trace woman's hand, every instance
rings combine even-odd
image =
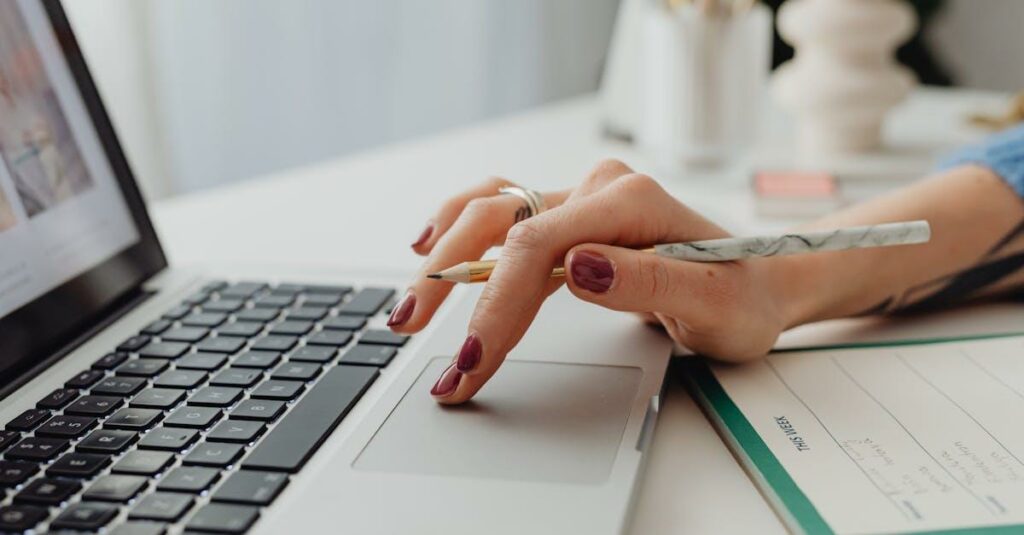
[[[637,174],[619,161],[603,161],[576,190],[545,194],[548,211],[516,224],[513,216],[522,201],[511,195],[497,195],[498,188],[511,183],[496,178],[446,202],[412,248],[428,258],[403,301],[396,306],[388,325],[398,332],[410,333],[422,330],[450,291],[452,283],[426,279],[425,275],[465,261],[479,259],[491,246],[504,244],[499,261],[476,306],[464,344],[431,391],[440,403],[459,403],[470,399],[499,368],[507,353],[521,340],[544,300],[564,282],[548,278],[552,268],[564,263],[569,288],[576,297],[614,310],[636,312],[661,323],[672,338],[692,350],[725,360],[737,361],[764,356],[789,321],[773,289],[780,287],[782,275],[770,259],[722,263],[695,263],[669,259],[633,250],[661,243],[726,237],[728,233],[677,201],[648,176]]]

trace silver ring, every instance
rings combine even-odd
[[[515,214],[515,222],[519,222],[544,212],[547,208],[542,193],[517,186],[507,186],[498,189],[500,194],[506,194],[515,196],[524,201],[524,205],[518,209]]]

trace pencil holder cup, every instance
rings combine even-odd
[[[643,18],[643,58],[640,71],[640,119],[636,141],[659,165],[669,168],[715,167],[739,155],[756,140],[770,66],[771,42],[771,12],[759,3],[737,12],[701,9],[689,2],[670,10],[662,1],[647,1]]]

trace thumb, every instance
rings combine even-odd
[[[632,312],[654,312],[667,314],[685,322],[703,323],[705,316],[713,313],[709,292],[720,293],[714,287],[720,288],[730,274],[719,271],[721,267],[704,263],[696,263],[661,257],[651,253],[600,244],[582,244],[571,249],[566,256],[565,266],[567,283],[573,294],[582,299],[614,310]]]

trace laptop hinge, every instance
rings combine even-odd
[[[81,333],[69,342],[31,368],[21,373],[9,383],[0,388],[0,399],[4,399],[23,385],[72,352],[96,335],[123,317],[156,293],[139,287],[129,292],[111,304],[97,315],[100,319],[93,324],[85,327]]]

